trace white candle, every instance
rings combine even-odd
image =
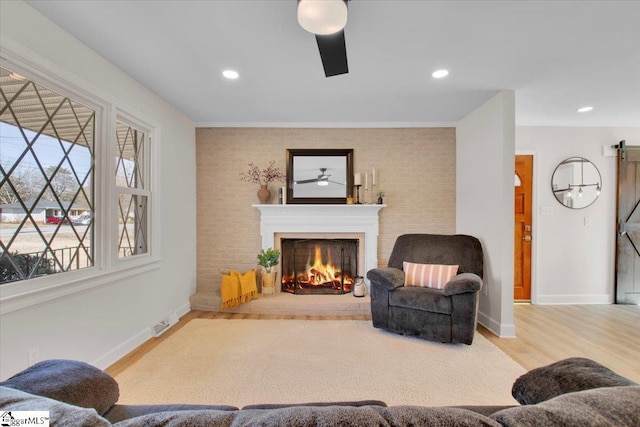
[[[360,173],[356,173],[355,175],[354,173],[354,185],[361,185],[361,175]]]
[[[368,174],[365,173],[365,190],[368,189]]]
[[[372,184],[375,185],[376,185],[376,173],[375,169],[373,169],[372,174]]]

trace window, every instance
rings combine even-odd
[[[0,69],[0,284],[90,267],[94,265],[94,190],[96,113],[92,108],[4,68]]]
[[[124,258],[147,253],[148,249],[148,201],[150,194],[149,190],[148,157],[148,136],[146,132],[117,119],[116,126],[116,164],[115,173],[118,198],[118,258]]]
[[[159,256],[158,239],[151,233],[159,234],[158,223],[151,221],[152,213],[158,208],[151,191],[155,187],[152,163],[159,160],[151,149],[152,137],[159,135],[159,126],[143,117],[129,113],[130,109],[106,94],[96,95],[95,90],[76,79],[71,84],[66,71],[53,68],[41,68],[14,55],[10,60],[3,58],[0,74],[0,294],[2,314],[17,309],[158,267]],[[23,75],[11,70],[15,66]]]

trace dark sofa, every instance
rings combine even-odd
[[[106,373],[83,362],[64,360],[49,360],[35,365],[0,384],[0,413],[10,417],[12,411],[49,411],[50,425],[55,426],[234,426],[498,426],[640,426],[640,386],[591,360],[582,358],[572,358],[530,371],[517,379],[511,392],[520,405],[506,406],[463,406],[453,407],[387,406],[382,401],[326,402],[286,405],[257,404],[241,408],[223,405],[120,405],[116,403],[119,396],[118,384]]]

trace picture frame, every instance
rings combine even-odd
[[[353,197],[353,149],[287,149],[286,169],[287,195],[287,203],[292,204],[346,204],[347,197]]]

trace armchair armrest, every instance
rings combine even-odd
[[[449,296],[458,294],[467,293],[478,292],[482,287],[483,282],[481,278],[477,275],[472,273],[463,273],[456,276],[445,285],[444,290],[444,295]]]
[[[386,268],[382,268],[369,270],[367,274],[367,278],[373,283],[380,284],[389,291],[404,285],[404,272],[396,268],[388,267]]]

